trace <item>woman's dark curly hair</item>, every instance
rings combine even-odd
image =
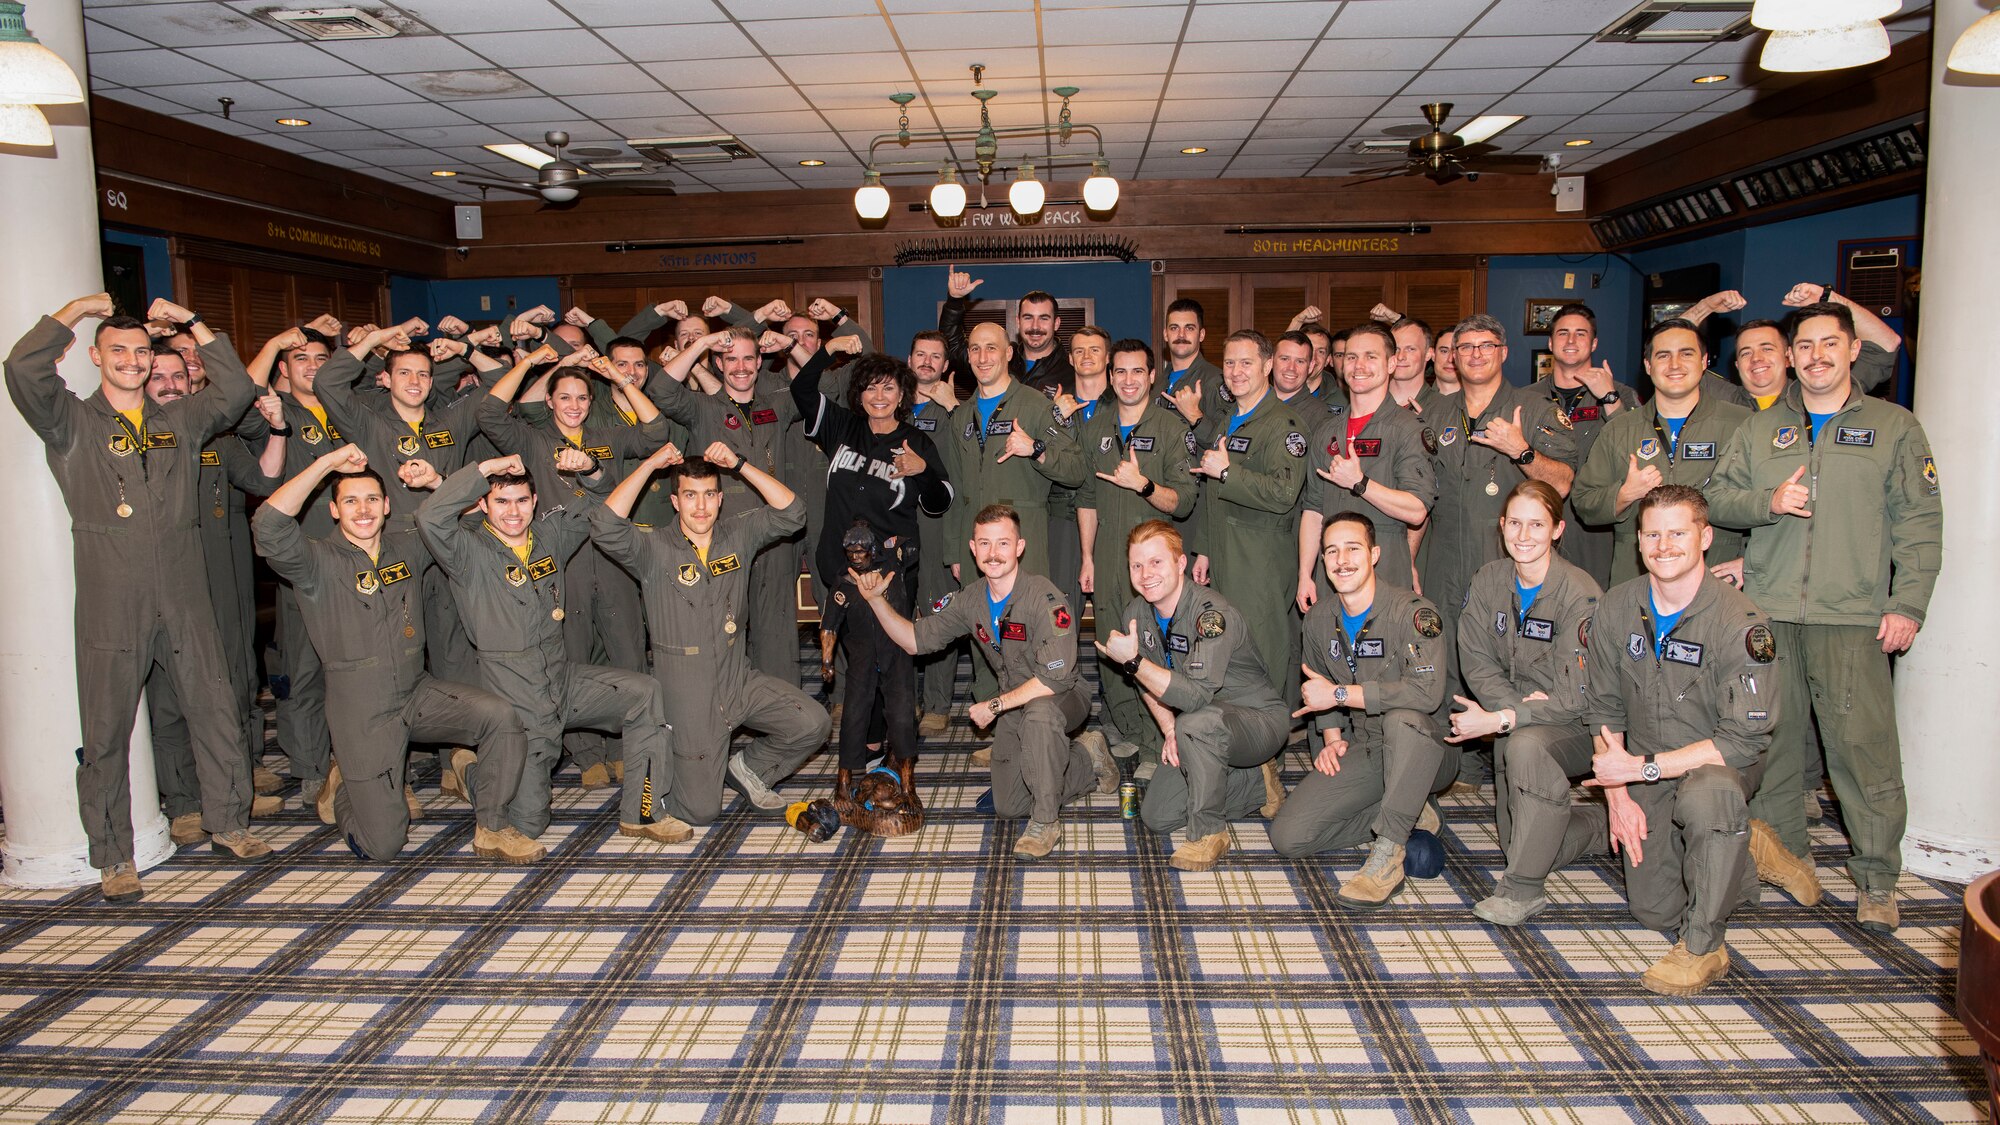
[[[870,386],[883,382],[893,383],[897,388],[899,399],[894,417],[898,423],[907,423],[911,416],[916,388],[916,380],[913,372],[903,360],[881,353],[870,353],[857,359],[848,369],[850,379],[846,405],[855,415],[865,417],[861,395]]]

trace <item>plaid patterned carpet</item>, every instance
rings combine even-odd
[[[1171,845],[1120,819],[1115,796],[1068,811],[1061,849],[1041,864],[1016,862],[1009,846],[1020,827],[971,810],[986,781],[966,760],[971,734],[958,722],[922,768],[931,822],[916,836],[882,842],[846,832],[819,846],[741,803],[689,845],[666,847],[617,836],[615,794],[560,785],[549,860],[533,867],[502,867],[472,854],[470,809],[419,780],[429,812],[397,863],[362,864],[296,798],[262,833],[282,850],[276,861],[244,866],[192,847],[146,877],[146,900],[119,908],[85,892],[0,892],[0,1120],[747,1122],[1983,1122],[1975,1047],[1950,1015],[1960,905],[1954,891],[1906,878],[1902,930],[1886,938],[1857,929],[1837,831],[1815,830],[1826,904],[1806,911],[1772,890],[1736,916],[1732,975],[1700,997],[1677,1002],[1642,991],[1635,978],[1667,946],[1629,918],[1609,856],[1552,879],[1557,905],[1524,929],[1498,930],[1470,916],[1501,867],[1488,790],[1446,806],[1448,869],[1369,917],[1340,910],[1332,897],[1361,851],[1290,864],[1269,850],[1261,820],[1236,824],[1237,849],[1216,872],[1189,876],[1165,866]],[[834,764],[824,754],[785,793],[824,793]],[[1308,766],[1297,744],[1286,757],[1289,783]]]

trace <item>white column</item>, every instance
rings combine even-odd
[[[75,772],[80,733],[75,675],[74,576],[68,513],[44,458],[44,446],[9,402],[0,403],[0,470],[8,483],[6,507],[12,587],[0,603],[0,807],[4,807],[5,835],[0,847],[5,883],[18,886],[62,887],[95,883],[76,799]],[[71,298],[103,289],[94,167],[87,106],[44,106],[55,136],[54,148],[0,148],[0,245],[7,247],[7,267],[0,270],[0,348],[10,348],[37,320]],[[148,725],[142,705],[132,746],[131,782],[137,865],[150,868],[171,854],[167,824],[159,806]],[[26,14],[31,32],[85,76],[81,0],[34,0]],[[100,379],[84,348],[94,322],[85,322],[82,339],[61,365],[64,376],[80,396],[94,392]]]
[[[1945,509],[1943,567],[1925,624],[1911,653],[1897,665],[1895,690],[1910,816],[1902,852],[1906,868],[1915,874],[1964,883],[2000,866],[2000,764],[1987,717],[2000,693],[1995,647],[2000,644],[2000,591],[1993,582],[1993,563],[2000,554],[2000,446],[1990,421],[2000,413],[2000,384],[1992,374],[1991,264],[2000,253],[2000,215],[1992,207],[1993,184],[2000,181],[2000,154],[1992,145],[1992,124],[2000,115],[2000,80],[1952,74],[1944,65],[1953,42],[1985,10],[1974,0],[1940,0],[1935,9],[1920,343],[1914,406],[1933,447]]]

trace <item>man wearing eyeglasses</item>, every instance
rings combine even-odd
[[[1578,461],[1572,421],[1547,398],[1532,388],[1511,386],[1502,375],[1507,353],[1505,329],[1490,315],[1476,314],[1454,328],[1454,357],[1461,384],[1460,395],[1442,398],[1424,417],[1437,436],[1435,454],[1437,496],[1423,538],[1428,546],[1421,563],[1422,595],[1438,606],[1448,630],[1444,647],[1449,666],[1447,694],[1462,694],[1456,655],[1456,627],[1473,577],[1482,565],[1502,556],[1498,527],[1507,493],[1524,479],[1539,479],[1567,497]]]

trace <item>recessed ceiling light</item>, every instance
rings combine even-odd
[[[1564,142],[1565,147],[1579,148],[1589,146],[1593,144],[1593,140],[1585,138],[1580,138]]]
[[[276,119],[275,123],[282,126],[293,127],[303,127],[308,126],[312,123],[307,119],[291,117],[282,118]]]
[[[526,144],[516,143],[501,143],[481,146],[492,152],[530,167],[538,169],[553,161],[555,157]]]
[[[1476,118],[1455,130],[1466,145],[1483,143],[1521,121],[1525,117],[1518,115],[1484,115]]]
[[[799,166],[804,167],[820,167],[826,164],[825,160],[817,159],[805,159],[798,162]]]
[[[1189,155],[1199,155],[1208,152],[1207,148],[1203,146],[1189,146],[1179,150],[1182,154]]]
[[[1692,80],[1694,84],[1711,84],[1726,81],[1729,75],[1723,74],[1712,74],[1697,77]]]
[[[457,176],[459,173],[453,170],[443,169],[432,170],[429,174],[434,177],[446,178]]]

